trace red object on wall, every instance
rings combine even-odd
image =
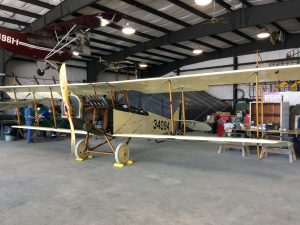
[[[245,117],[245,124],[246,124],[250,125],[251,123],[250,119],[250,115],[248,114],[246,114]]]
[[[224,125],[222,123],[218,123],[217,126],[217,135],[218,137],[222,137],[224,134]]]
[[[222,137],[224,134],[224,124],[228,122],[230,122],[231,118],[231,116],[229,115],[224,115],[220,114],[219,116],[218,114],[217,130],[217,135],[218,137]]]

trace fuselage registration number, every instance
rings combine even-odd
[[[154,119],[153,123],[153,127],[156,131],[156,129],[165,130],[169,130],[169,122],[167,121],[160,120]]]

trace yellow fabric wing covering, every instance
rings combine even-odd
[[[107,82],[85,83],[68,84],[68,90],[74,94],[79,95],[94,95],[94,87],[98,95],[107,94],[110,87],[113,91],[132,90],[147,93],[167,93],[169,90],[169,86],[168,82],[171,81],[172,92],[179,92],[183,89],[185,91],[200,91],[207,90],[210,85],[242,84],[245,83],[254,83],[255,81],[256,74],[258,74],[259,82],[280,81],[295,80],[299,80],[300,72],[300,65],[288,65],[290,66],[271,67],[221,72],[177,76],[171,77],[164,77],[143,79]],[[24,99],[28,93],[35,92],[37,99],[45,97],[49,95],[50,87],[52,90],[55,98],[62,98],[60,92],[60,85],[26,85],[22,86],[1,86],[0,90],[11,94],[15,89],[18,99]],[[26,97],[30,98],[32,94]]]

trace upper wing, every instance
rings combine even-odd
[[[289,80],[299,80],[300,69],[300,65],[292,65],[288,66],[274,67],[240,70],[190,75],[186,75],[171,77],[164,77],[143,79],[105,82],[68,84],[69,91],[78,95],[94,95],[94,89],[97,95],[106,94],[111,90],[116,91],[132,90],[150,94],[153,93],[167,93],[170,89],[173,92],[180,92],[181,90],[188,91],[198,91],[207,90],[210,85],[242,84],[245,83],[254,83],[257,75],[260,82],[282,81]],[[37,98],[41,97],[49,96],[50,87],[55,94],[54,98],[61,98],[59,85],[31,85],[27,86],[4,86],[0,87],[0,91],[8,92],[12,95],[15,90],[19,99],[25,98],[28,94],[34,92]]]
[[[70,20],[46,26],[38,30],[30,32],[27,33],[27,35],[32,37],[36,36],[37,37],[52,38],[56,36],[56,35],[59,36],[64,35],[75,25],[77,26],[72,30],[71,34],[76,32],[81,29],[85,30],[89,28],[96,28],[104,25],[101,24],[103,18],[104,19],[108,21],[115,22],[116,22],[120,21],[122,17],[115,13],[106,12],[108,13],[100,13],[88,15],[83,15]]]
[[[136,138],[157,139],[168,139],[181,140],[200,141],[204,141],[222,143],[237,143],[254,144],[252,145],[259,144],[276,144],[284,142],[285,141],[273,140],[262,139],[246,138],[238,138],[220,137],[200,136],[183,136],[163,135],[158,135],[138,134],[115,134],[112,136],[117,137],[131,137]]]
[[[180,92],[181,90],[188,91],[194,91],[207,90],[210,85],[242,84],[247,83],[255,83],[257,73],[259,82],[283,81],[288,80],[299,80],[300,69],[300,65],[291,65],[289,66],[273,67],[253,69],[239,70],[234,71],[218,72],[200,74],[188,75],[184,75],[172,77],[164,77],[144,79],[123,81],[108,82],[111,86],[112,90],[133,90],[142,92],[147,93],[164,93],[169,92],[169,80],[171,83],[172,92]]]

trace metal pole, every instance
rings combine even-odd
[[[258,139],[259,135],[259,120],[258,122],[259,118],[259,114],[258,97],[258,71],[256,74],[256,136]],[[257,50],[256,59],[256,66],[258,69],[259,65],[259,54]],[[257,156],[259,160],[260,157],[260,147],[257,143]]]
[[[259,112],[258,97],[258,73],[256,73],[256,136],[258,139],[259,135]],[[259,159],[260,152],[259,145],[257,145],[257,156]]]
[[[109,85],[109,89],[110,97],[112,101],[113,108],[115,108],[114,97],[112,91],[110,83]]]
[[[94,105],[93,112],[93,122],[94,126],[96,122],[96,116],[97,110],[95,106]],[[94,93],[94,97],[96,97],[96,89],[94,85],[93,87]]]
[[[128,93],[126,89],[125,94],[126,101],[128,106],[129,112],[131,112],[129,98],[128,97]]]

